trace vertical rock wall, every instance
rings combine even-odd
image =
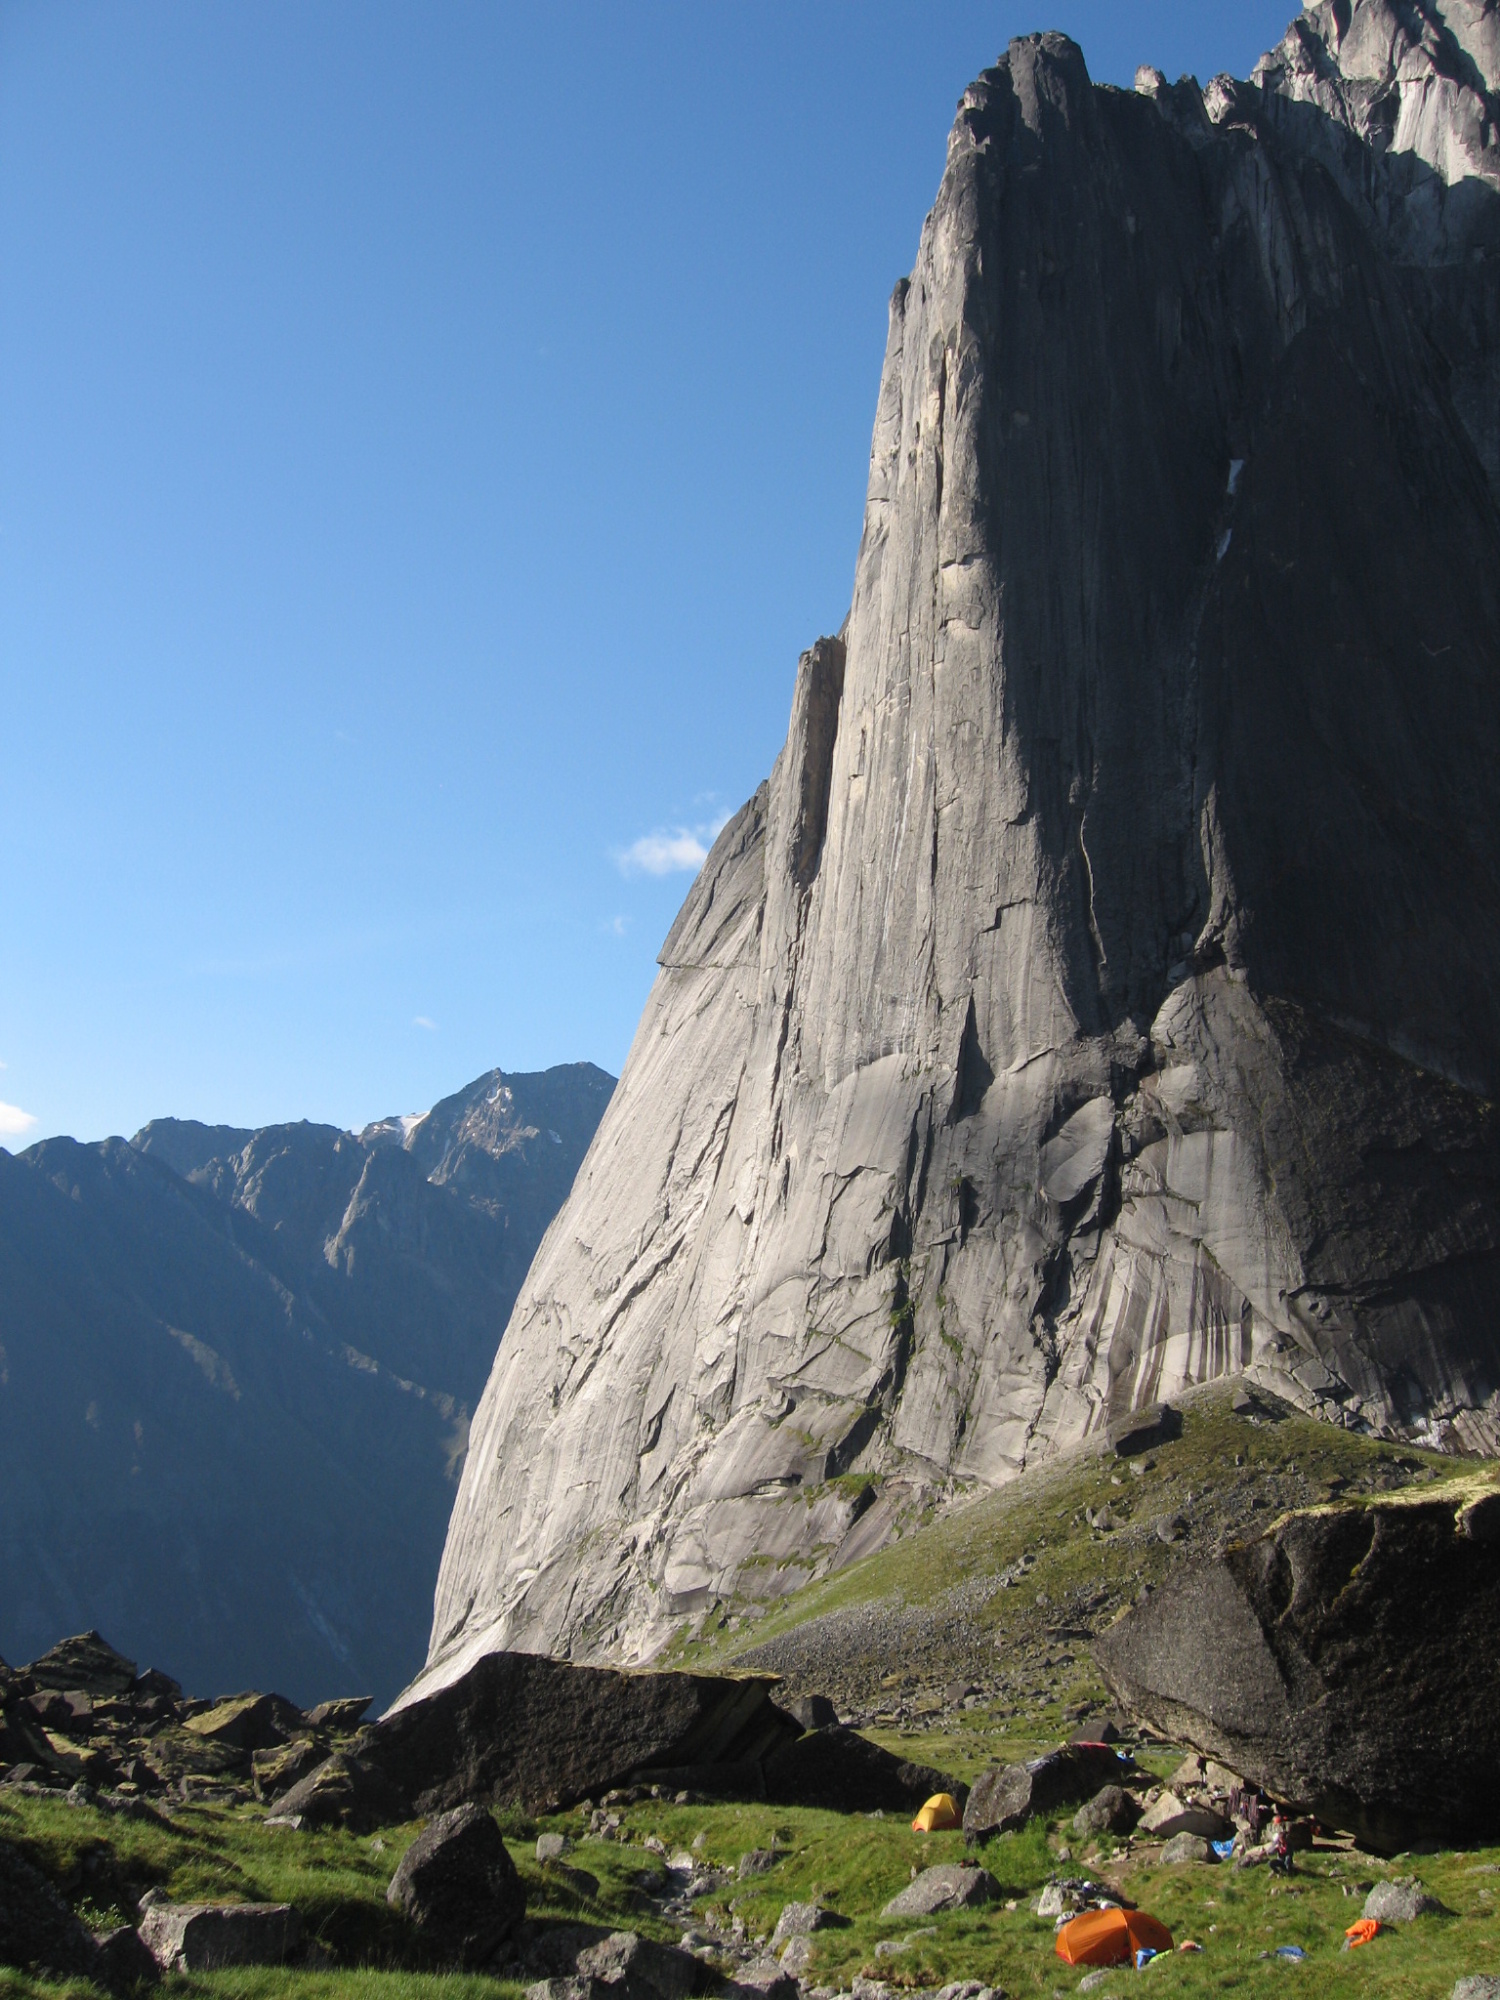
[[[685,1614],[771,1596],[872,1546],[932,1495],[1005,1478],[1133,1405],[1219,1374],[1245,1372],[1331,1420],[1466,1446],[1500,1447],[1500,1153],[1491,1102],[1500,1037],[1500,531],[1481,421],[1466,420],[1438,337],[1443,295],[1330,157],[1370,145],[1358,118],[1265,70],[1258,85],[1096,90],[1070,41],[1026,38],[965,93],[914,271],[893,296],[853,601],[845,628],[799,663],[788,741],[768,782],[725,829],[671,932],[624,1075],[574,1190],[532,1267],[478,1415],[439,1583],[427,1685],[498,1645],[625,1661],[650,1656]],[[1468,270],[1490,282],[1483,196]]]

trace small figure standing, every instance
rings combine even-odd
[[[1290,1821],[1278,1812],[1272,1819],[1272,1837],[1273,1849],[1269,1863],[1270,1869],[1275,1873],[1287,1875],[1293,1872],[1292,1851],[1290,1837]]]

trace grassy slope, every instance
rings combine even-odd
[[[964,1503],[844,1572],[802,1589],[750,1626],[728,1605],[714,1626],[674,1650],[683,1666],[772,1666],[796,1692],[826,1691],[875,1738],[965,1778],[998,1756],[1024,1753],[1071,1731],[1075,1712],[1103,1706],[1107,1698],[1089,1659],[1088,1636],[1189,1557],[1260,1532],[1289,1508],[1407,1493],[1424,1496],[1500,1478],[1500,1468],[1385,1444],[1293,1415],[1256,1422],[1231,1414],[1229,1389],[1215,1388],[1188,1401],[1181,1438],[1126,1463],[1096,1448],[1078,1452],[984,1497]],[[955,1678],[981,1690],[968,1708],[955,1708],[943,1698]],[[1157,1534],[1157,1524],[1176,1517],[1183,1537],[1169,1546]],[[1087,1522],[1106,1507],[1117,1525],[1101,1532]]]
[[[1096,1625],[1188,1552],[1267,1523],[1288,1505],[1384,1491],[1459,1488],[1496,1471],[1356,1439],[1298,1419],[1252,1427],[1211,1394],[1191,1405],[1182,1439],[1157,1451],[1139,1478],[1112,1460],[1083,1455],[940,1518],[848,1572],[808,1588],[752,1628],[727,1622],[683,1650],[684,1659],[728,1664],[770,1641],[801,1649],[800,1682],[839,1680],[846,1703],[878,1717],[870,1733],[959,1775],[1057,1739],[1071,1710],[1102,1698],[1083,1640],[1054,1637]],[[1141,1905],[1206,1948],[1151,1968],[1153,1987],[1181,1995],[1279,1993],[1291,1979],[1308,1995],[1444,2000],[1461,1973],[1500,1970],[1500,1849],[1383,1863],[1346,1848],[1307,1856],[1290,1885],[1221,1867],[1160,1868],[1149,1849],[1078,1852],[1065,1818],[992,1844],[983,1857],[1002,1885],[1002,1904],[919,1923],[883,1923],[877,1913],[917,1867],[961,1853],[958,1835],[914,1836],[903,1823],[804,1810],[649,1803],[625,1813],[629,1844],[580,1841],[572,1861],[600,1878],[599,1899],[582,1904],[535,1866],[531,1824],[502,1819],[527,1882],[530,1913],[664,1934],[633,1882],[653,1861],[638,1843],[648,1833],[730,1865],[751,1845],[784,1850],[772,1874],[724,1891],[717,1908],[767,1934],[784,1902],[817,1896],[850,1920],[815,1939],[814,1975],[840,1985],[861,1969],[913,1988],[972,1975],[1019,1995],[1072,1993],[1080,1977],[1054,1956],[1052,1925],[1031,1915],[1028,1903],[1070,1845],[1069,1871],[1110,1872]],[[174,1979],[166,1991],[209,2000],[517,2000],[507,1983],[413,1971],[409,1943],[384,1904],[384,1887],[414,1827],[371,1838],[265,1831],[252,1811],[182,1810],[169,1830],[0,1791],[0,1836],[17,1839],[96,1921],[154,1883],[174,1897],[292,1900],[337,1958],[337,1970],[242,1972]],[[1347,1955],[1338,1949],[1371,1881],[1415,1869],[1452,1910]],[[0,2000],[41,2000],[62,1990],[0,1969]],[[974,1663],[969,1707],[942,1702],[958,1654]],[[1186,1542],[1169,1548],[1155,1536],[1154,1522],[1176,1512],[1188,1517]],[[1258,1955],[1287,1941],[1309,1955],[1301,1968]],[[1082,1516],[1107,1502],[1121,1525],[1100,1534]],[[1176,1753],[1159,1745],[1143,1758],[1165,1775]],[[876,1960],[876,1942],[911,1940],[897,1956]],[[580,1835],[577,1813],[540,1823]],[[1098,1991],[1124,1993],[1132,1975],[1121,1972]]]
[[[784,1901],[817,1897],[851,1919],[816,1939],[816,1975],[842,1985],[861,1969],[915,1988],[966,1975],[1000,1983],[1013,1995],[1071,1992],[1079,1977],[1054,1956],[1052,1924],[1033,1917],[1027,1903],[1055,1866],[1059,1831],[1035,1827],[991,1844],[983,1859],[1015,1906],[956,1913],[922,1923],[881,1921],[878,1911],[919,1866],[961,1854],[959,1835],[914,1836],[903,1824],[793,1809],[649,1805],[629,1810],[630,1844],[581,1841],[572,1860],[601,1878],[598,1902],[580,1905],[545,1882],[524,1840],[511,1847],[526,1874],[533,1912],[663,1933],[641,1914],[631,1877],[651,1860],[635,1841],[652,1831],[673,1848],[701,1839],[707,1860],[732,1864],[747,1847],[776,1844],[786,1852],[770,1875],[724,1892],[718,1908],[734,1907],[753,1933],[768,1933]],[[1415,1865],[1456,1915],[1430,1919],[1347,1956],[1338,1948],[1366,1885],[1400,1866],[1345,1852],[1315,1853],[1285,1887],[1258,1870],[1114,1865],[1131,1894],[1183,1937],[1199,1938],[1206,1952],[1153,1968],[1153,1985],[1183,1995],[1278,1992],[1293,1968],[1256,1955],[1286,1941],[1301,1944],[1310,1956],[1297,1975],[1309,1995],[1437,1996],[1463,1972],[1500,1969],[1500,1848],[1485,1854],[1425,1856]],[[177,1833],[129,1830],[88,1811],[28,1799],[0,1820],[6,1834],[24,1831],[30,1851],[65,1875],[93,1840],[109,1839],[132,1874],[150,1871],[174,1897],[243,1895],[296,1901],[320,1936],[369,1964],[326,1971],[246,1971],[171,1980],[167,1991],[214,2000],[515,2000],[518,1989],[503,1982],[389,1969],[384,1883],[412,1830],[383,1836],[384,1853],[354,1836],[267,1834],[254,1819],[204,1811],[186,1814]],[[41,2000],[65,1989],[0,1971],[3,2000]],[[912,1940],[895,1959],[877,1960],[874,1945],[881,1939]],[[578,1832],[576,1815],[545,1823]]]

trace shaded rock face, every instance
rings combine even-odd
[[[127,1142],[48,1140],[0,1163],[0,1651],[27,1658],[58,1632],[96,1623],[134,1650],[170,1659],[196,1687],[282,1686],[301,1696],[365,1687],[387,1701],[422,1662],[434,1579],[475,1404],[530,1258],[569,1186],[612,1088],[612,1078],[584,1063],[529,1076],[490,1072],[422,1117],[386,1120],[357,1134],[305,1123],[248,1131],[160,1119]]]
[[[933,1795],[946,1792],[962,1807],[968,1789],[948,1774],[929,1766],[903,1760],[851,1729],[836,1724],[816,1729],[777,1749],[764,1761],[765,1798],[774,1803],[820,1807],[848,1812],[914,1813]]]
[[[481,1660],[464,1677],[386,1718],[365,1740],[364,1757],[423,1814],[481,1801],[549,1811],[645,1772],[690,1773],[698,1789],[717,1775],[730,1790],[737,1772],[753,1793],[765,1791],[760,1762],[801,1735],[799,1725],[773,1705],[771,1678],[636,1673],[575,1666],[529,1654],[494,1654]]]
[[[35,1971],[54,1978],[84,1978],[114,1984],[104,1977],[94,1940],[52,1885],[32,1867],[9,1841],[0,1841],[0,1964]]]
[[[679,1619],[729,1597],[768,1597],[879,1542],[935,1486],[995,1482],[1188,1384],[1239,1372],[1330,1420],[1477,1448],[1500,1448],[1500,1138],[1492,1106],[1500,1047],[1500,522],[1490,477],[1495,193],[1471,102],[1493,106],[1487,15],[1430,7],[1422,152],[1399,139],[1420,56],[1358,89],[1377,7],[1316,7],[1254,85],[1095,90],[1076,46],[1055,34],[1020,40],[965,93],[913,274],[894,293],[850,616],[799,664],[787,743],[770,778],[724,830],[670,933],[625,1073],[572,1194],[532,1266],[478,1413],[439,1580],[427,1673],[438,1680],[499,1645],[626,1659],[649,1656]],[[1398,138],[1379,139],[1376,104],[1398,104]]]
[[[1500,22],[1486,0],[1359,0],[1354,7],[1316,0],[1256,69],[1268,115],[1289,142],[1315,159],[1334,177],[1345,197],[1399,264],[1422,267],[1426,282],[1415,298],[1450,372],[1449,390],[1496,490],[1500,491],[1500,174],[1500,129],[1495,118],[1500,79]]]
[[[1183,1571],[1093,1642],[1094,1658],[1115,1695],[1151,1725],[1223,1762],[1283,1802],[1353,1832],[1370,1847],[1394,1852],[1426,1837],[1450,1843],[1494,1838],[1500,1831],[1500,1802],[1492,1779],[1500,1754],[1500,1717],[1493,1698],[1493,1663],[1500,1645],[1500,1548],[1469,1536],[1449,1501],[1291,1515],[1263,1538]]]
[[[936,1790],[966,1796],[962,1787],[943,1773],[905,1761],[853,1731],[836,1725],[808,1732],[770,1698],[777,1682],[766,1676],[632,1672],[575,1665],[534,1655],[505,1653],[485,1656],[460,1679],[396,1710],[360,1738],[360,1764],[419,1814],[479,1801],[547,1812],[628,1782],[699,1794],[850,1811],[909,1813]],[[277,1815],[308,1814],[336,1759],[281,1801]]]

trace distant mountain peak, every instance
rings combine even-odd
[[[588,1064],[528,1076],[490,1071],[428,1112],[376,1121],[357,1133],[303,1120],[254,1129],[168,1118],[95,1146],[57,1137],[0,1162],[0,1652],[26,1658],[62,1630],[98,1623],[204,1686],[276,1685],[310,1694],[350,1675],[388,1696],[420,1663],[439,1552],[473,1408],[525,1270],[586,1151],[614,1081]]]

